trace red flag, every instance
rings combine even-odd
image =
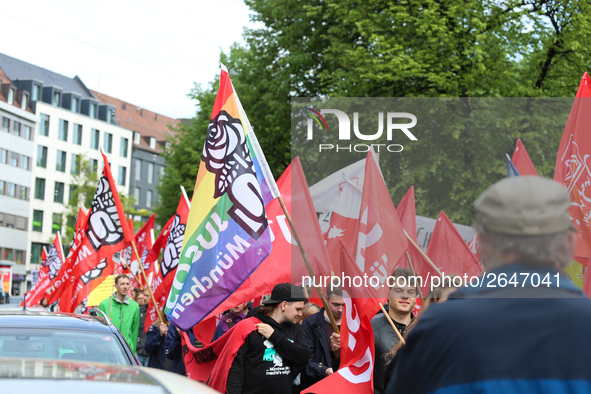
[[[415,243],[418,243],[417,238],[416,215],[416,211],[414,189],[414,185],[409,188],[409,189],[405,195],[400,202],[396,210],[403,228],[407,233],[411,237]]]
[[[344,315],[342,320],[340,341],[341,339],[340,364],[338,371],[320,381],[301,393],[373,393],[373,372],[375,351],[373,330],[370,320],[379,307],[375,298],[369,298],[364,293],[363,298],[353,298],[344,289],[343,294],[345,304]],[[343,271],[348,275],[361,275],[361,272],[341,242],[341,249],[343,260]]]
[[[69,252],[62,267],[55,278],[48,286],[46,290],[48,302],[51,304],[57,301],[67,286],[70,275],[72,271],[73,263],[72,258],[82,243],[84,237],[83,233],[83,229],[86,224],[87,216],[83,208],[79,208],[79,211]]]
[[[369,152],[367,156],[362,199],[360,214],[358,235],[355,260],[361,272],[369,277],[369,282],[378,292],[381,298],[387,298],[389,291],[386,281],[408,248],[408,242],[386,186],[378,167],[373,157],[373,153]]]
[[[58,276],[58,274],[65,262],[60,233],[58,232],[52,244],[47,252],[43,248],[43,253],[45,256],[44,263],[39,273],[39,278],[35,285],[31,290],[26,300],[26,305],[30,307],[38,305],[43,298],[47,298],[47,294],[46,290],[50,287],[52,281],[54,281]]]
[[[153,263],[150,267],[146,262],[146,258],[154,243],[152,239],[152,233],[155,221],[155,216],[153,213],[135,236],[135,242],[137,251],[143,264],[143,265],[149,280],[149,273],[153,271]],[[130,270],[138,279],[142,283],[137,283],[134,277],[132,283],[133,287],[144,288],[145,286],[144,279],[140,267],[133,252],[131,256]],[[130,226],[134,223],[131,221]]]
[[[480,275],[482,270],[477,259],[455,227],[443,211],[441,211],[429,242],[427,254],[430,258],[444,275],[449,275],[464,276],[465,273],[469,277]]]
[[[167,299],[175,277],[178,265],[190,208],[190,203],[183,194],[178,204],[176,213],[168,222],[159,238],[167,237],[164,246],[164,252],[162,260],[159,265],[159,269],[152,282],[154,297],[160,310],[165,304]],[[150,302],[146,316],[146,327],[149,327],[157,319],[157,313],[152,301]],[[148,256],[148,260],[157,259],[160,253],[160,248],[152,248],[151,252]]]
[[[334,272],[339,273],[344,269],[340,266],[341,258],[341,242],[350,254],[355,254],[355,245],[358,235],[358,225],[362,196],[362,190],[351,183],[347,182],[341,186],[341,191],[338,197],[336,205],[330,219],[330,225],[329,230],[324,234],[327,249],[331,259]]]
[[[205,384],[221,393],[225,393],[228,374],[235,356],[249,334],[256,330],[255,324],[261,323],[259,319],[252,317],[242,321],[233,327],[216,341],[202,348],[195,348],[191,343],[186,333],[181,331],[183,346],[183,357],[186,368],[187,377]]]
[[[160,263],[158,261],[160,254],[165,248],[172,225],[176,215],[170,218],[164,226],[158,237],[155,241],[146,258],[145,263],[155,267],[154,273],[150,285],[154,290],[154,281],[160,271],[158,268]],[[145,318],[145,328],[146,334],[151,325],[156,321],[157,317],[156,309],[155,309],[152,301],[150,298],[149,302],[148,311]],[[162,304],[166,301],[162,301],[158,304]]]
[[[107,159],[103,152],[104,167],[83,232],[84,236],[80,247],[72,258],[75,262],[69,279],[70,283],[68,287],[61,296],[59,306],[61,312],[72,312],[80,302],[109,275],[114,272],[115,264],[113,260],[113,254],[126,246],[126,242],[131,242],[133,235],[129,228],[125,215]]]
[[[414,186],[411,187],[400,202],[396,210],[400,218],[403,228],[415,243],[417,243],[416,212],[414,190]],[[440,275],[426,259],[417,246],[409,242],[407,251],[409,255],[415,274],[419,276],[422,280],[420,289],[423,296],[427,295],[430,287],[427,278]],[[398,267],[410,267],[406,254],[400,260]]]
[[[571,207],[570,212],[573,224],[577,228],[578,238],[575,250],[575,256],[585,259],[589,258],[591,251],[591,196],[587,196],[586,188],[591,182],[591,171],[587,158],[591,153],[591,135],[588,131],[591,127],[591,79],[585,71],[578,89],[560,144],[555,167],[554,180],[564,185],[571,197]]]
[[[520,176],[531,175],[538,176],[537,172],[523,144],[520,139],[518,139],[516,145],[513,155],[511,160],[514,165],[519,173]]]

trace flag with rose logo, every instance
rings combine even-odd
[[[252,128],[235,91],[226,68],[222,65],[219,90],[214,105],[195,186],[192,205],[190,210],[175,279],[167,300],[166,311],[171,321],[183,329],[188,329],[199,322],[235,291],[271,252],[271,237],[265,210],[266,203],[280,195]]]

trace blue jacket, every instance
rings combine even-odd
[[[302,325],[302,330],[304,333],[307,345],[310,351],[310,358],[304,371],[302,371],[302,377],[301,390],[309,387],[324,378],[326,369],[331,368],[335,371],[340,367],[337,359],[334,366],[331,355],[330,340],[327,332],[324,314],[324,307],[321,311],[314,314],[305,319]]]
[[[181,337],[173,323],[171,323],[165,340],[165,354],[169,359],[173,361],[171,372],[174,372],[186,376],[186,371],[183,356],[182,342]],[[192,330],[185,331],[187,332],[189,338],[196,348],[203,347],[203,344],[197,340]]]
[[[165,369],[165,336],[162,336],[158,327],[151,324],[147,333],[143,349],[145,353],[149,354],[150,356],[148,364],[148,367],[160,369]]]
[[[550,269],[534,270],[524,265],[512,264],[487,273],[482,287],[470,286],[459,290],[446,302],[431,306],[419,320],[415,328],[409,332],[407,343],[397,354],[393,375],[385,393],[435,393],[439,394],[490,393],[518,394],[539,393],[591,393],[591,365],[588,361],[591,353],[591,301],[568,281],[556,278],[557,271]],[[531,280],[536,284],[538,275],[541,281],[552,282],[533,287]],[[508,284],[514,278],[518,284]]]

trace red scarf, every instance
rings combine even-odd
[[[187,377],[205,384],[214,389],[222,393],[226,393],[226,387],[229,371],[235,357],[246,338],[249,334],[256,330],[255,324],[262,323],[259,319],[252,317],[240,322],[234,326],[219,339],[203,348],[195,348],[191,343],[186,333],[181,331],[183,346],[183,355],[187,373]]]

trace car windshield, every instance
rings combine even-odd
[[[12,328],[0,328],[0,357],[17,357],[88,361],[129,365],[131,361],[125,356],[124,349],[113,334],[82,331]]]

